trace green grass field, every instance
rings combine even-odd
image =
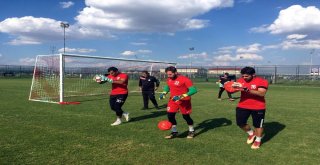
[[[139,110],[142,106],[142,97],[138,94],[130,94],[123,108],[130,113],[131,121],[113,128],[109,124],[115,121],[115,115],[109,108],[107,96],[103,96],[87,99],[79,105],[61,105],[28,101],[31,79],[0,79],[0,164],[300,164],[320,164],[320,131],[319,126],[320,108],[319,104],[320,92],[320,87],[310,87],[270,86],[266,99],[267,105],[265,128],[266,135],[263,140],[263,144],[259,150],[252,150],[246,143],[246,134],[235,125],[235,109],[238,100],[231,102],[227,100],[217,101],[218,86],[213,83],[194,83],[199,91],[193,98],[193,114],[197,135],[194,139],[187,139],[187,126],[181,115],[177,115],[179,138],[169,140],[162,138],[170,132],[157,130],[157,122],[166,118],[165,108],[160,111],[153,109],[146,111]],[[159,101],[159,105],[164,105],[166,101]],[[226,92],[222,95],[226,98]]]

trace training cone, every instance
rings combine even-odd
[[[172,125],[172,123],[167,120],[162,120],[164,121],[160,121],[158,124],[158,128],[161,130],[167,130],[171,129]]]

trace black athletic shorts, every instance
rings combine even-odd
[[[259,110],[253,110],[241,108],[237,107],[236,110],[236,121],[238,126],[241,127],[247,124],[248,119],[251,114],[253,125],[255,128],[259,128],[263,127],[264,120],[265,114],[265,109]]]

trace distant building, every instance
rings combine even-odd
[[[208,69],[208,72],[206,73],[210,74],[221,75],[225,73],[228,73],[232,75],[239,75],[241,70],[242,69],[238,67],[234,67],[222,68],[216,67],[218,68],[212,68]]]
[[[190,73],[189,74],[191,73],[194,74],[199,73],[201,69],[197,68],[177,68],[177,72],[182,74],[186,73]],[[165,72],[165,69],[160,69],[160,72],[163,73]]]
[[[320,75],[320,71],[319,73],[320,68],[312,68],[310,74],[311,75]]]

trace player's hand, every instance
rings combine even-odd
[[[234,82],[232,85],[233,88],[243,88],[243,85],[242,84],[238,82]]]
[[[97,83],[101,83],[102,81],[102,76],[100,75],[95,75],[93,78],[93,80],[97,82]]]
[[[173,99],[171,100],[175,101],[175,102],[180,100],[180,96],[175,96],[171,98]]]
[[[166,98],[166,94],[168,93],[162,92],[159,97],[159,100],[161,100],[165,98]]]
[[[154,90],[156,91],[158,88],[159,87],[155,87]]]
[[[98,83],[110,82],[111,84],[113,81],[113,80],[103,75],[95,75],[93,79],[95,81]]]
[[[175,96],[171,99],[176,102],[188,96],[187,94],[182,94],[184,95]]]
[[[240,91],[249,92],[251,90],[249,88],[245,87],[243,87],[243,89],[242,87]]]

